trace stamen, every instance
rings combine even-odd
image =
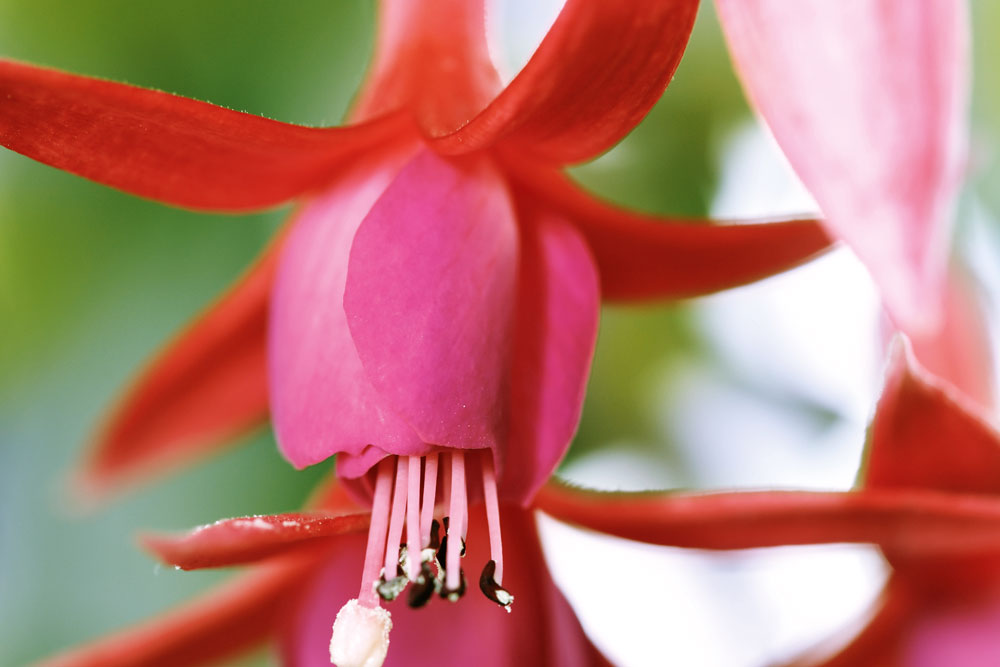
[[[463,579],[459,563],[462,541],[461,537],[466,520],[467,506],[464,452],[457,450],[451,454],[451,493],[449,513],[450,521],[446,559],[446,588],[450,598],[462,588]]]
[[[331,662],[339,667],[380,667],[386,658],[389,642],[389,633],[392,627],[391,616],[387,610],[380,608],[375,589],[384,552],[392,486],[393,464],[391,457],[379,462],[361,586],[358,599],[349,600],[338,613],[334,623],[329,649]]]
[[[495,564],[495,573],[493,577],[498,585],[502,584],[503,574],[503,564],[502,543],[496,479],[493,458],[491,452],[485,450],[481,456],[483,464],[482,468],[484,496],[490,541],[491,557]]]
[[[376,483],[361,586],[358,598],[362,605],[371,608],[379,607],[379,603],[375,588],[379,575],[379,571],[384,552],[388,518],[393,469],[392,459],[387,457],[378,464]]]
[[[436,452],[425,456],[423,497],[421,506],[420,527],[421,549],[431,546],[431,526],[433,519],[436,497],[438,456]]]
[[[407,474],[407,465],[402,457],[397,457],[396,475],[388,533],[384,564],[384,578],[389,579],[397,576],[399,560],[399,548],[401,544],[403,525],[403,518],[406,506]]]
[[[407,520],[406,524],[407,536],[407,576],[410,581],[415,581],[419,571],[421,549],[419,527],[421,473],[421,457],[409,457],[408,464]]]

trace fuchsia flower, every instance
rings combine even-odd
[[[29,156],[142,196],[193,208],[241,211],[305,197],[295,222],[241,281],[149,366],[108,421],[85,471],[85,483],[98,492],[203,453],[266,418],[269,402],[282,452],[300,467],[336,454],[343,484],[331,487],[311,513],[226,520],[179,538],[152,538],[148,544],[167,561],[186,568],[262,562],[243,580],[193,606],[60,659],[57,664],[187,664],[219,658],[275,633],[290,664],[325,663],[330,621],[361,581],[358,605],[347,606],[340,625],[355,631],[333,648],[348,651],[362,630],[374,637],[351,658],[380,660],[386,621],[373,590],[406,585],[419,604],[432,587],[430,562],[412,557],[431,546],[435,508],[450,516],[448,545],[440,549],[441,592],[456,598],[464,584],[459,551],[468,536],[468,563],[487,563],[481,579],[485,597],[413,611],[395,603],[392,661],[415,663],[485,656],[496,663],[579,664],[601,661],[544,569],[528,502],[568,522],[651,543],[717,549],[847,541],[879,543],[896,569],[883,614],[838,661],[909,664],[933,654],[949,665],[968,661],[959,634],[938,601],[988,624],[995,606],[968,607],[970,586],[951,581],[967,571],[988,580],[1000,541],[1000,506],[975,471],[992,470],[999,440],[969,402],[932,378],[904,351],[897,352],[875,423],[866,485],[852,493],[600,494],[543,484],[565,451],[577,421],[596,329],[598,301],[692,296],[758,278],[801,261],[827,244],[811,221],[715,228],[663,223],[612,209],[574,188],[557,169],[607,149],[641,118],[669,80],[690,31],[695,2],[568,3],[527,67],[502,91],[483,48],[481,5],[454,0],[414,3],[385,2],[376,57],[350,127],[318,130],[293,127],[158,93],[6,62],[0,64],[0,142]],[[940,246],[960,164],[964,29],[960,4],[942,1],[902,9],[875,2],[855,17],[809,2],[787,15],[764,2],[722,3],[723,17],[747,85],[836,231],[872,266],[897,325],[917,338],[921,359],[944,349],[961,328],[948,323]],[[818,36],[846,49],[844,77],[822,77]],[[958,462],[943,463],[942,438],[969,443]],[[861,104],[846,125],[833,98]],[[509,618],[492,603],[511,606],[502,585],[516,594],[518,609]],[[966,375],[944,363],[933,369],[960,384]],[[861,171],[857,159],[871,145],[876,158]],[[858,75],[884,59],[884,77]],[[882,92],[888,95],[886,115],[871,113]],[[408,558],[395,552],[405,528]],[[770,39],[774,30],[803,40]],[[981,400],[975,383],[962,386]]]
[[[141,196],[191,208],[240,212],[305,197],[294,223],[240,282],[159,357],[130,390],[98,439],[82,480],[97,492],[209,450],[265,418],[270,407],[281,450],[298,467],[338,454],[338,472],[356,496],[373,502],[364,562],[351,564],[360,582],[359,604],[347,606],[334,650],[349,665],[385,650],[381,639],[352,653],[359,632],[388,630],[374,590],[384,563],[383,594],[409,580],[457,599],[465,586],[459,558],[465,536],[488,597],[510,609],[509,584],[522,601],[515,639],[496,645],[497,660],[521,655],[536,662],[578,662],[572,654],[552,654],[556,642],[576,638],[582,655],[595,656],[542,566],[531,517],[522,509],[559,462],[576,427],[597,326],[599,297],[621,300],[692,296],[751,281],[801,262],[829,244],[813,220],[713,228],[619,212],[577,190],[557,169],[607,150],[647,112],[672,76],[692,26],[696,1],[599,4],[570,0],[526,68],[503,89],[485,52],[483,5],[463,0],[389,1],[382,6],[377,53],[350,127],[314,129],[290,126],[162,93],[0,61],[0,142],[25,155]],[[483,628],[481,599],[465,612],[429,610],[422,622],[398,621],[407,662],[440,626],[435,617]],[[293,662],[315,660],[315,619],[322,615],[327,634],[339,593],[297,605],[307,617],[293,626]],[[433,542],[432,516],[439,505],[452,520],[436,584],[416,556]],[[337,548],[333,579],[320,572],[315,594],[342,586],[353,549]],[[448,656],[472,649],[457,633],[431,642]],[[405,526],[409,557],[398,581],[396,548]],[[503,559],[501,527],[517,548]],[[488,560],[474,533],[489,534]],[[484,502],[485,520],[468,510]]]

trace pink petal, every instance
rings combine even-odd
[[[485,162],[452,163],[425,151],[404,168],[367,215],[354,238],[343,301],[350,330],[365,372],[386,406],[411,426],[423,443],[455,448],[496,448],[506,441],[511,334],[518,256],[517,230],[504,185]],[[369,433],[367,442],[397,454],[412,453]]]
[[[84,498],[91,501],[219,450],[239,436],[266,423],[268,412],[266,369],[267,312],[280,243],[274,242],[238,281],[157,356],[125,392],[121,400],[105,420],[75,478],[75,490]]]
[[[386,667],[401,666],[414,667],[450,664],[484,667],[518,665],[544,665],[571,667],[608,664],[585,637],[571,609],[555,587],[545,567],[532,515],[514,506],[501,507],[502,527],[506,547],[504,585],[516,596],[510,615],[482,595],[475,583],[489,556],[489,542],[483,512],[474,510],[470,516],[469,539],[464,564],[469,585],[466,594],[457,604],[434,598],[424,608],[413,610],[401,599],[387,605],[393,621]],[[282,639],[283,662],[290,667],[328,667],[331,626],[340,607],[357,594],[365,543],[364,536],[345,538],[344,545],[331,554],[323,569],[307,584],[294,612],[287,617]]]
[[[294,513],[236,518],[217,521],[177,536],[147,535],[142,538],[142,545],[167,564],[186,570],[223,567],[245,564],[308,547],[329,544],[330,538],[353,533],[367,533],[371,515],[367,511],[337,516],[321,513]]]
[[[599,270],[603,298],[610,301],[628,301],[693,297],[755,281],[791,268],[812,258],[830,246],[830,240],[817,221],[808,219],[748,224],[705,224],[710,221],[683,220],[638,214],[619,209],[595,198],[577,187],[562,174],[554,170],[533,168],[523,163],[511,163],[511,173],[517,180],[518,206],[532,210],[549,211],[573,223],[586,239]]]
[[[501,495],[525,503],[554,471],[568,448],[579,421],[598,329],[600,297],[596,269],[586,244],[576,230],[558,217],[527,215],[521,219],[521,264],[512,374],[511,433],[506,455],[508,461],[500,481]]]
[[[74,75],[0,59],[0,144],[28,157],[130,193],[179,206],[201,209],[239,211],[273,206],[320,187],[359,158],[381,146],[400,141],[411,133],[409,121],[401,114],[351,128],[309,128],[282,123],[153,90]]]
[[[953,385],[988,411],[992,411],[996,403],[996,389],[993,370],[994,353],[981,287],[970,277],[953,267],[951,273],[944,305],[944,315],[937,329],[919,332],[910,337],[916,357],[929,372]]]
[[[423,445],[410,426],[384,407],[384,402],[369,382],[352,341],[343,305],[349,253],[358,226],[398,172],[401,157],[372,166],[364,166],[341,178],[336,186],[305,207],[287,239],[282,255],[274,288],[268,344],[271,400],[276,437],[283,454],[299,468],[323,460],[335,452],[349,452],[359,456],[371,443],[401,451],[418,451]],[[366,468],[354,472],[355,476],[363,473]]]
[[[778,491],[689,494],[670,492],[622,493],[587,491],[550,483],[541,489],[533,506],[560,520],[611,535],[653,544],[689,548],[728,550],[804,544],[853,543],[873,543],[913,557],[938,557],[959,554],[1000,554],[1000,498],[917,489],[893,489],[843,493]]]
[[[408,106],[438,151],[459,154],[479,150],[504,139],[543,160],[564,163],[589,159],[613,146],[645,116],[670,81],[686,45],[697,10],[697,0],[593,2],[589,0],[569,0],[528,64],[502,92],[486,48],[483,2],[479,0],[435,0],[418,3],[394,0],[383,2],[375,64],[356,114],[364,118]]]
[[[292,594],[312,563],[309,559],[286,559],[234,578],[196,600],[149,621],[79,648],[68,651],[43,662],[39,667],[175,667],[181,665],[192,667],[222,661],[264,642],[284,618],[284,599]]]
[[[818,201],[833,232],[848,242],[869,268],[881,288],[886,305],[898,325],[909,333],[934,326],[942,314],[937,310],[946,280],[945,269],[954,200],[961,179],[967,139],[968,21],[965,2],[958,0],[831,2],[827,0],[718,0],[721,18],[734,59],[750,97],[771,128],[794,168]]]

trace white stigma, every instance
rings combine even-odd
[[[367,607],[360,605],[357,599],[352,599],[339,611],[335,620],[330,645],[330,654],[331,662],[338,667],[381,667],[386,657],[389,643],[389,635],[392,625],[390,612],[380,607]]]

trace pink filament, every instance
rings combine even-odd
[[[407,538],[407,576],[411,581],[415,580],[419,570],[421,546],[419,542],[420,538],[419,526],[421,472],[421,457],[410,456],[408,462],[407,518],[406,522]]]
[[[388,519],[393,469],[392,458],[385,458],[378,465],[376,483],[363,571],[361,588],[358,598],[361,605],[371,608],[379,607],[379,599],[376,594],[375,587],[379,574],[380,563],[383,557]]]
[[[425,465],[423,481],[424,485],[420,519],[420,526],[421,548],[427,548],[430,543],[430,532],[435,508],[437,480],[438,454],[433,452],[425,457]]]
[[[482,463],[483,486],[490,541],[491,557],[496,566],[494,578],[498,585],[502,585],[503,571],[503,562],[499,507],[498,503],[497,486],[493,458],[488,450],[482,453]]]
[[[394,578],[397,572],[399,550],[402,534],[404,513],[406,506],[407,478],[407,466],[403,457],[397,457],[396,475],[385,555],[384,568],[384,576],[386,580]]]
[[[448,543],[446,558],[446,585],[448,590],[453,591],[458,590],[460,583],[460,568],[459,561],[467,509],[464,454],[460,450],[452,451],[451,460],[451,473],[450,496]]]

